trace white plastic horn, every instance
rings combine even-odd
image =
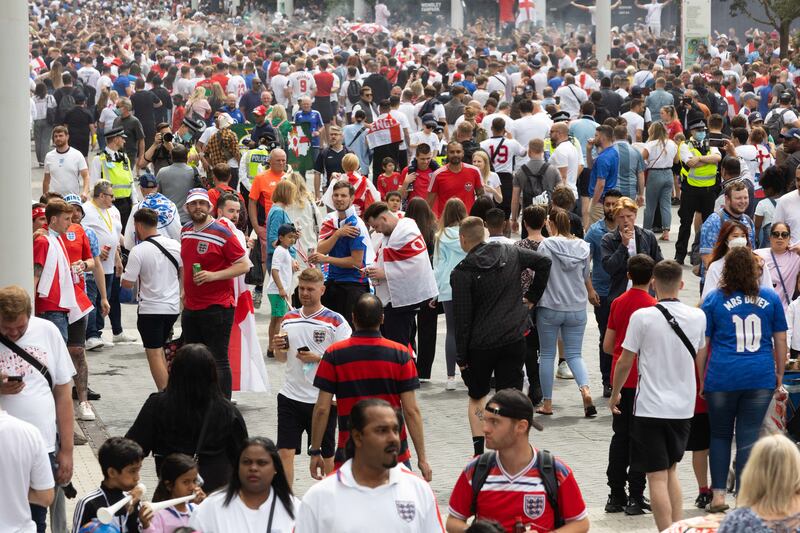
[[[184,503],[188,503],[196,498],[195,494],[186,496],[172,499],[158,502],[151,502],[147,504],[154,513],[166,508]]]
[[[130,502],[133,496],[130,493],[112,506],[104,507],[98,509],[96,515],[99,521],[103,524],[110,524],[113,520],[115,515],[119,510]],[[146,492],[145,484],[139,483],[136,488],[141,488],[142,493]]]

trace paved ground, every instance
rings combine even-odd
[[[627,517],[621,514],[606,515],[603,510],[607,495],[606,477],[607,453],[611,430],[611,416],[602,399],[597,358],[598,334],[591,311],[584,340],[584,354],[600,415],[594,419],[584,419],[579,392],[573,381],[556,380],[554,397],[556,414],[552,417],[538,417],[545,426],[543,433],[531,432],[533,445],[553,451],[572,467],[590,511],[593,532],[651,531],[655,528],[651,516]],[[424,419],[426,444],[434,478],[431,485],[438,498],[441,512],[445,513],[450,492],[461,470],[472,454],[471,438],[466,418],[467,394],[461,383],[456,391],[445,391],[444,338],[444,316],[438,323],[437,354],[431,383],[423,384],[418,396]],[[90,386],[102,394],[102,401],[93,402],[99,419],[96,423],[81,423],[94,446],[100,445],[105,431],[109,435],[122,435],[129,428],[145,398],[155,390],[142,347],[137,344],[126,344],[89,353]],[[246,421],[250,435],[276,436],[276,394],[283,382],[283,367],[270,358],[267,367],[272,393],[234,393]],[[76,448],[75,481],[79,494],[84,494],[98,485],[101,477],[88,445]],[[697,493],[688,454],[679,469],[683,487],[685,516],[693,516],[701,513],[691,505]],[[300,456],[296,464],[295,490],[301,496],[313,482],[308,473],[308,457]],[[698,299],[698,280],[686,267],[684,301],[694,305]],[[123,305],[123,326],[127,332],[135,334],[136,308]],[[262,346],[266,346],[268,307],[267,303],[256,315]],[[151,492],[156,487],[156,480],[152,460],[147,459],[142,473],[143,481]],[[34,168],[34,198],[40,193],[41,171]],[[674,256],[674,243],[662,243],[663,256],[670,258]],[[677,218],[673,209],[673,236],[677,236]],[[104,334],[110,339],[110,330]]]

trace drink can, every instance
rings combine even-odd
[[[201,264],[197,263],[195,263],[192,265],[193,273],[195,274],[201,271],[202,269]]]
[[[80,267],[76,265],[71,265],[71,269],[72,281],[74,285],[76,285],[80,283],[81,278]]]
[[[285,350],[284,351],[289,349],[289,343],[288,332],[287,332],[283,329],[281,329],[278,334],[283,340],[280,347],[277,349],[283,350]]]

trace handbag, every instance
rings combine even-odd
[[[184,346],[185,342],[182,334],[177,338],[172,338],[165,342],[163,349],[164,349],[166,363],[168,372],[171,370],[171,366],[174,359],[178,350]]]
[[[34,368],[41,373],[46,380],[51,390],[53,387],[53,380],[48,368],[45,364],[37,360],[18,345],[0,333],[0,343],[4,344],[8,348]]]

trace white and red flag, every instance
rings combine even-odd
[[[398,307],[416,304],[439,295],[425,241],[415,221],[409,218],[401,218],[390,236],[383,236],[380,249],[378,253],[382,254],[383,266],[393,307]]]

